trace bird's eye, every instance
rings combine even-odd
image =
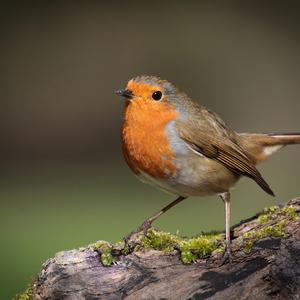
[[[152,95],[152,98],[157,101],[161,99],[162,95],[163,94],[159,91],[155,91]]]

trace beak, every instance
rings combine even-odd
[[[124,97],[127,98],[131,99],[133,96],[133,95],[132,91],[127,89],[122,89],[124,90],[119,90],[115,91],[116,94]]]

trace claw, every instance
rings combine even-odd
[[[128,235],[123,239],[125,243],[125,245],[128,245],[129,242],[133,235],[134,236],[136,234],[141,233],[146,234],[149,228],[150,229],[152,225],[152,222],[148,220],[146,220],[146,221],[135,230],[134,230]]]
[[[219,267],[223,266],[223,265],[228,263],[230,266],[232,262],[232,257],[231,248],[230,246],[226,246],[226,248],[220,264]]]

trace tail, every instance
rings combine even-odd
[[[243,133],[239,134],[240,142],[239,140],[240,145],[247,153],[252,160],[257,164],[265,160],[280,149],[287,145],[294,144],[300,144],[300,132],[298,133],[294,133],[272,134],[255,134]]]

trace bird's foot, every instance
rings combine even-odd
[[[219,266],[222,266],[228,263],[230,266],[232,262],[232,254],[230,245],[228,246],[226,246],[225,251],[222,258]]]
[[[146,220],[145,222],[141,224],[138,228],[132,231],[129,235],[125,236],[123,240],[124,240],[125,244],[126,245],[128,246],[130,242],[133,238],[138,236],[139,235],[145,235],[150,228],[151,228],[152,224],[151,220]]]

